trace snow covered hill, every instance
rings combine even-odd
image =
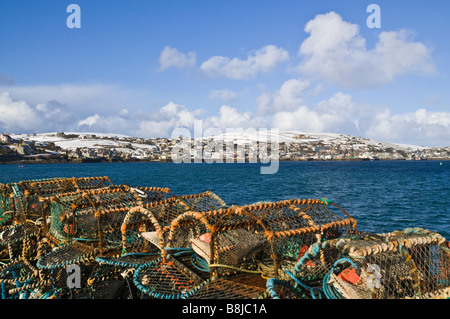
[[[238,130],[213,136],[205,136],[201,138],[203,146],[211,142],[221,141],[225,144],[245,145],[253,149],[257,142],[279,142],[280,159],[288,160],[336,160],[359,159],[415,159],[450,158],[450,147],[438,148],[393,143],[377,141],[361,137],[332,133],[320,133],[296,131],[258,130]],[[31,155],[49,152],[74,159],[87,158],[111,158],[153,160],[170,160],[173,146],[179,142],[179,138],[151,138],[133,137],[120,134],[110,133],[54,132],[50,133],[30,134],[14,134],[10,137],[17,141],[14,147],[11,143],[9,147],[18,150],[21,144],[31,142],[36,150]]]
[[[226,133],[206,138],[205,139],[211,138],[216,140],[233,141],[237,144],[246,144],[254,142],[275,141],[282,143],[308,143],[312,144],[320,142],[324,144],[351,144],[355,146],[359,145],[378,146],[385,148],[392,148],[396,150],[408,151],[409,150],[423,150],[429,148],[423,146],[382,142],[361,137],[357,137],[334,133],[318,133],[298,131],[285,131],[273,132],[267,129],[266,133],[254,130],[256,131],[249,131]]]
[[[52,132],[54,133],[29,134],[11,135],[12,138],[27,141],[33,141],[40,144],[52,143],[64,150],[74,150],[78,148],[100,149],[101,148],[113,148],[122,149],[127,143],[133,148],[155,149],[154,145],[145,144],[141,143],[137,143],[138,139],[129,136],[118,134],[94,133],[65,132],[64,134]]]

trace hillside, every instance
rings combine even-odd
[[[247,157],[258,148],[257,142],[279,142],[279,160],[347,160],[370,159],[390,160],[395,159],[450,159],[450,147],[444,147],[438,148],[382,142],[360,137],[333,133],[318,133],[295,131],[283,131],[275,132],[267,131],[268,135],[261,134],[263,131],[248,131],[229,133],[200,138],[205,155],[207,143],[223,141],[223,145],[230,145],[243,146]],[[0,135],[1,148],[0,157],[1,162],[1,155],[20,156],[28,160],[42,160],[50,158],[72,161],[78,161],[87,159],[94,160],[120,161],[137,160],[170,161],[173,146],[180,142],[180,138],[173,139],[167,138],[143,138],[111,133],[51,132],[53,133]],[[214,150],[215,157],[226,156],[236,156],[234,148],[231,151],[224,146],[224,150]],[[190,152],[192,159],[203,154],[197,150]],[[184,139],[190,142],[193,139]]]

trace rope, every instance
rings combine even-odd
[[[245,269],[228,265],[224,264],[211,264],[210,263],[209,268],[226,268],[238,271],[249,273],[259,274],[263,274],[264,273],[260,270],[253,270]]]
[[[341,293],[331,285],[329,284],[331,276],[333,275],[336,267],[341,264],[346,263],[350,263],[351,267],[358,269],[358,265],[352,260],[348,258],[344,257],[336,261],[333,265],[330,270],[324,277],[322,286],[325,296],[329,299],[344,299]]]
[[[209,273],[210,271],[208,262],[203,258],[195,253],[191,255],[191,264],[197,269],[204,272],[208,272]]]

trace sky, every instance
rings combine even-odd
[[[428,146],[450,146],[450,1],[423,1],[385,0],[360,1],[246,0],[188,1],[162,0],[104,1],[0,0],[0,131],[7,133],[36,133],[64,131],[114,133],[143,137],[171,137],[176,128],[185,127],[192,131],[195,124],[200,121],[202,130],[213,128],[218,130],[275,128],[281,131],[330,132],[365,137],[381,141]],[[75,3],[80,10],[76,20],[68,6]],[[367,10],[370,4],[376,4],[380,11]],[[75,21],[80,21],[79,28],[68,27]],[[380,23],[374,28],[368,21]]]

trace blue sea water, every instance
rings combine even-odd
[[[358,221],[358,230],[381,233],[413,227],[419,227],[435,231],[450,239],[450,207],[448,202],[450,191],[450,161],[410,161],[334,162],[281,162],[277,173],[272,175],[260,175],[260,164],[243,163],[183,164],[153,162],[147,163],[113,163],[0,165],[0,183],[8,183],[26,180],[59,177],[109,176],[114,184],[129,184],[133,186],[169,187],[174,194],[178,195],[199,193],[208,190],[217,194],[228,204],[249,204],[259,201],[276,201],[294,198],[328,198],[343,208]]]

